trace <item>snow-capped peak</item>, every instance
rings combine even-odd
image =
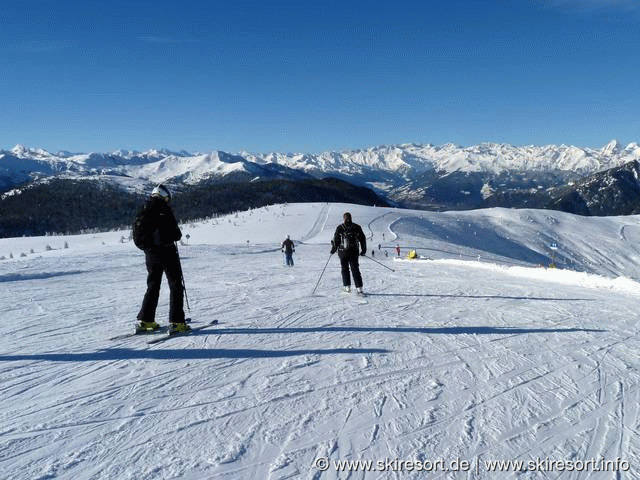
[[[9,152],[14,156],[23,159],[30,159],[47,160],[53,157],[49,152],[41,148],[30,148],[25,146],[21,144],[16,144]]]
[[[21,144],[17,144],[9,151],[13,154],[19,157],[21,157],[25,155],[29,152],[29,149],[25,146]]]
[[[606,156],[616,155],[620,153],[623,148],[623,147],[620,142],[616,139],[614,139],[609,142],[602,150],[602,154]]]

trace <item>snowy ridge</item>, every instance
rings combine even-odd
[[[0,468],[5,478],[244,479],[373,478],[377,479],[470,478],[486,480],[497,478],[638,478],[636,459],[640,444],[640,381],[639,338],[640,217],[579,217],[559,212],[498,209],[441,213],[335,204],[295,204],[272,206],[181,226],[190,239],[179,247],[194,322],[221,321],[218,325],[150,347],[143,337],[109,341],[114,335],[130,330],[145,289],[144,257],[123,232],[58,237],[0,239],[0,308],[6,321],[0,322],[0,449]],[[329,256],[329,240],[345,209],[363,226],[373,258],[360,259],[367,297],[366,303],[341,292],[339,260]],[[564,470],[492,472],[487,461],[533,461],[565,462]],[[443,462],[447,469],[456,459],[471,463],[470,472],[418,471],[415,462]],[[295,268],[284,267],[279,245],[288,234],[296,242]],[[430,261],[393,261],[396,246],[416,250]],[[336,461],[373,461],[373,470],[340,471]],[[168,293],[164,283],[157,315],[159,323],[166,324]],[[414,462],[414,469],[374,469],[393,460]],[[574,462],[580,469],[567,472],[566,462]],[[561,268],[545,268],[552,260]]]
[[[601,149],[593,149],[570,146],[533,146],[517,147],[509,145],[488,143],[470,147],[461,147],[450,144],[440,146],[407,144],[395,146],[385,146],[339,153],[332,152],[315,155],[276,154],[260,155],[243,154],[248,158],[256,161],[281,163],[293,168],[298,168],[310,171],[338,171],[346,173],[353,173],[368,168],[402,173],[430,171],[449,172],[490,172],[498,174],[507,171],[571,171],[587,173],[615,167],[633,160],[640,159],[640,146],[636,143],[631,143],[624,148],[617,140],[613,140]]]
[[[640,296],[640,283],[625,277],[607,278],[602,276],[585,273],[559,269],[553,270],[532,267],[508,266],[475,261],[451,259],[442,259],[440,260],[431,260],[436,264],[461,266],[469,268],[478,268],[493,271],[527,279],[540,280],[566,285],[575,285],[588,288],[608,289]],[[406,259],[407,263],[413,260]]]
[[[376,147],[362,150],[316,154],[285,154],[281,153],[259,154],[243,153],[236,155],[221,152],[203,153],[173,152],[166,150],[151,150],[144,152],[120,151],[104,154],[95,153],[85,154],[62,152],[54,154],[41,149],[32,149],[19,145],[8,151],[0,149],[0,176],[23,182],[30,177],[63,173],[82,175],[109,175],[128,176],[152,182],[175,181],[194,183],[212,176],[224,176],[238,171],[252,172],[252,165],[278,165],[315,174],[363,175],[364,181],[375,182],[381,173],[392,174],[408,181],[426,172],[488,172],[497,174],[508,171],[563,171],[587,174],[621,165],[630,161],[640,159],[640,147],[636,142],[623,147],[618,141],[614,140],[601,149],[582,148],[573,146],[515,146],[489,143],[468,147],[461,147],[450,144],[440,146],[408,144]]]
[[[145,179],[152,182],[157,183],[180,180],[186,183],[196,183],[211,176],[224,176],[234,172],[242,171],[246,171],[242,162],[226,162],[221,160],[218,151],[210,154],[193,155],[180,157],[174,155],[170,155],[160,160],[139,166],[131,167],[127,167],[126,171],[128,175]]]

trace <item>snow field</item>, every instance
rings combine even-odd
[[[142,254],[118,232],[58,238],[62,246],[53,251],[38,247],[51,237],[0,240],[0,289],[0,399],[0,470],[5,478],[257,479],[384,478],[638,478],[639,379],[637,302],[640,292],[638,279],[637,217],[581,218],[556,212],[495,210],[445,213],[417,212],[336,204],[277,205],[182,227],[190,240],[180,247],[192,317],[197,323],[218,319],[221,324],[150,347],[143,336],[110,342],[109,338],[131,328],[144,292],[146,275]],[[396,271],[392,272],[365,258],[360,262],[368,298],[342,294],[338,258],[331,258],[315,295],[310,295],[329,256],[329,240],[346,209],[371,237],[368,249],[389,248],[389,258],[377,250],[375,259]],[[540,458],[567,461],[622,458],[632,466],[625,472],[490,472],[476,467],[489,460],[530,460]],[[475,466],[473,472],[337,471],[332,462],[325,472],[313,467],[315,461],[322,460],[467,460]],[[295,268],[283,267],[279,245],[288,233],[296,243]],[[410,246],[431,260],[394,261],[396,243],[405,254]],[[157,315],[159,323],[166,323],[169,293],[164,283]],[[16,252],[27,245],[35,252],[9,259],[5,252]],[[560,269],[541,268],[553,255]]]

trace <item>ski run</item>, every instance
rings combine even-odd
[[[0,477],[8,479],[492,479],[640,479],[640,217],[580,217],[553,211],[496,209],[461,212],[428,212],[338,204],[292,204],[272,206],[180,226],[186,239],[180,250],[193,327],[218,319],[221,323],[149,346],[149,335],[109,340],[132,330],[146,285],[144,255],[129,241],[129,232],[0,239]],[[367,236],[369,258],[360,258],[366,299],[342,292],[338,257],[329,258],[330,240],[345,211],[350,211]],[[283,266],[280,245],[288,234],[295,243],[294,267]],[[164,281],[156,320],[167,326],[168,289]],[[406,260],[409,250],[416,250],[418,259]]]

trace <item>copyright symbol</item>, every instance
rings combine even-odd
[[[328,458],[324,457],[320,457],[315,460],[313,465],[317,470],[322,471],[326,471],[328,470],[330,465],[329,460]]]

